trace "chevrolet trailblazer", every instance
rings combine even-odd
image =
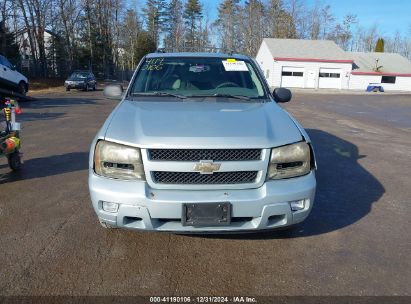
[[[93,207],[103,227],[176,232],[200,232],[204,233],[253,231],[285,227],[301,222],[308,216],[313,205],[316,186],[315,171],[316,167],[312,144],[307,134],[298,122],[277,104],[291,100],[291,91],[279,87],[271,92],[256,62],[251,58],[241,55],[206,53],[152,53],[142,59],[126,91],[119,85],[106,86],[105,93],[108,97],[122,100],[110,115],[92,142],[89,161],[89,186]]]

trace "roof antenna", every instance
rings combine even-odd
[[[374,71],[376,72],[380,72],[380,69],[384,66],[380,65],[382,66],[378,66],[379,60],[380,59],[375,59],[375,66]]]

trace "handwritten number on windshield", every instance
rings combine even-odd
[[[164,63],[164,58],[150,58],[148,59],[147,59],[142,69],[144,70],[151,71],[158,71],[162,70]]]

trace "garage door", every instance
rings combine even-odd
[[[341,77],[342,73],[341,69],[330,69],[320,68],[319,77],[319,88],[332,88],[341,89]]]
[[[300,87],[300,88],[304,87],[304,68],[300,67],[283,67],[282,70],[281,87]]]

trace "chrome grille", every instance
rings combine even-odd
[[[244,171],[222,172],[218,172],[211,174],[202,174],[195,172],[177,172],[159,171],[155,171],[151,173],[154,183],[165,184],[187,184],[185,185],[193,184],[197,185],[202,184],[243,184],[254,183],[256,180],[258,171]]]
[[[225,161],[246,161],[261,160],[261,149],[149,149],[148,152],[148,156],[150,160],[159,161],[198,161],[202,160]]]

